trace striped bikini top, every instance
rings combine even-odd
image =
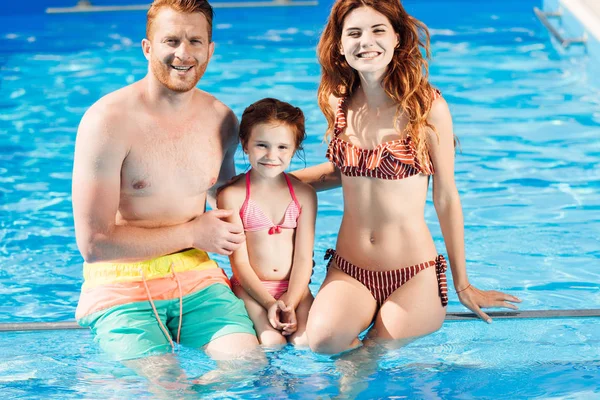
[[[418,159],[415,146],[410,137],[384,142],[371,149],[365,149],[358,147],[347,141],[340,139],[339,135],[343,132],[347,125],[344,105],[347,98],[340,98],[337,106],[333,137],[328,146],[326,156],[345,176],[359,176],[393,180],[402,179],[421,173],[431,176],[434,172],[433,164],[429,156],[425,163],[421,163]],[[442,95],[438,90],[434,90],[433,101]]]
[[[259,231],[267,228],[269,235],[280,233],[282,229],[295,229],[297,226],[297,220],[301,211],[301,207],[297,199],[292,185],[288,176],[284,174],[290,193],[292,199],[286,208],[282,222],[276,225],[272,221],[250,197],[250,171],[246,175],[246,198],[240,209],[239,213],[245,231]]]

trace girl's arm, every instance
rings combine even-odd
[[[317,197],[315,192],[310,186],[302,184],[294,184],[297,198],[302,208],[298,221],[295,235],[294,254],[288,289],[285,295],[285,304],[295,310],[300,302],[308,286],[312,274],[315,227],[317,208]]]
[[[480,309],[480,307],[501,307],[514,309],[518,307],[508,302],[521,302],[516,297],[495,291],[481,291],[470,284],[466,270],[466,262],[464,242],[464,226],[462,208],[454,177],[454,139],[451,116],[447,104],[443,98],[438,98],[433,104],[428,119],[430,123],[436,127],[438,136],[433,132],[429,133],[430,152],[434,166],[435,172],[433,179],[433,200],[448,253],[454,284],[460,300],[463,304],[487,322],[491,322],[491,318]]]
[[[244,242],[240,247],[229,256],[230,261],[233,273],[240,283],[244,290],[266,310],[273,306],[276,302],[272,295],[266,290],[250,264],[248,254],[247,246]],[[233,210],[232,216],[227,219],[230,222],[242,226],[242,222],[239,214],[239,210],[244,199],[245,192],[235,185],[231,185],[218,193],[217,198],[217,205],[219,209],[224,209]]]
[[[327,161],[327,162],[299,170],[294,171],[289,174],[303,182],[312,186],[315,191],[322,191],[337,188],[341,186],[341,174],[338,168],[335,167],[332,163]]]

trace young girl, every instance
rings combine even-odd
[[[484,320],[491,321],[480,307],[505,307],[515,309],[518,298],[500,292],[479,290],[470,283],[466,271],[463,218],[459,197],[454,178],[454,138],[450,113],[443,97],[427,81],[427,62],[421,50],[429,57],[429,38],[425,25],[407,14],[398,0],[336,0],[318,46],[318,56],[323,70],[318,94],[319,104],[328,121],[331,138],[326,155],[330,162],[294,174],[299,178],[321,190],[342,184],[344,199],[344,212],[336,247],[327,251],[329,262],[327,275],[310,312],[307,329],[310,347],[321,353],[336,353],[358,346],[358,335],[373,323],[369,338],[395,340],[387,344],[399,344],[437,330],[445,319],[447,300],[446,259],[437,252],[424,218],[424,211],[429,180],[433,177],[433,199],[446,245],[456,289],[460,301]]]
[[[260,342],[265,346],[274,347],[285,345],[288,341],[297,345],[307,344],[305,333],[306,322],[313,299],[308,286],[312,272],[312,255],[317,204],[315,191],[308,185],[289,178],[284,172],[305,137],[304,118],[301,109],[275,99],[266,98],[251,105],[244,111],[240,126],[240,141],[252,167],[245,175],[219,193],[217,203],[219,208],[235,210],[229,221],[243,225],[246,235],[246,243],[230,256],[233,275],[231,282],[235,294],[244,301],[249,315],[253,322]]]

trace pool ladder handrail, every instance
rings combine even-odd
[[[533,10],[535,14],[540,21],[560,44],[564,48],[566,48],[573,44],[586,44],[587,40],[587,34],[584,32],[582,36],[578,38],[563,38],[561,34],[550,22],[548,18],[562,18],[563,14],[562,8],[560,7],[555,11],[543,11],[537,7],[534,7]]]
[[[150,4],[103,6],[94,6],[90,0],[79,0],[75,6],[71,7],[50,7],[46,9],[46,13],[50,14],[69,13],[98,12],[123,11],[145,11],[149,9]],[[302,6],[314,6],[318,5],[318,1],[314,0],[269,0],[265,1],[248,1],[226,2],[211,2],[212,8],[239,8],[262,7]]]

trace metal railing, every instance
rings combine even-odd
[[[103,6],[94,6],[90,0],[79,0],[75,6],[71,7],[50,7],[46,9],[46,13],[50,14],[67,13],[103,12],[120,11],[137,11],[141,10],[145,11],[149,9],[150,4],[125,5]],[[267,7],[311,6],[317,6],[319,1],[311,0],[299,0],[295,1],[289,0],[271,0],[269,1],[247,1],[225,2],[211,2],[212,8],[244,8]]]
[[[543,11],[537,7],[534,7],[533,11],[542,24],[543,24],[556,40],[560,43],[562,47],[566,48],[573,44],[585,44],[587,41],[587,35],[585,32],[581,37],[577,38],[563,38],[561,34],[550,22],[548,18],[562,18],[563,12],[560,8],[556,11]]]
[[[572,310],[540,310],[496,312],[488,312],[487,314],[494,319],[539,319],[562,318],[569,318],[600,317],[600,309],[574,309]],[[0,332],[9,332],[32,331],[84,329],[73,321],[66,321],[64,322],[38,322],[16,323],[0,323]],[[446,317],[446,321],[472,321],[478,319],[478,315],[468,312],[449,312]]]

